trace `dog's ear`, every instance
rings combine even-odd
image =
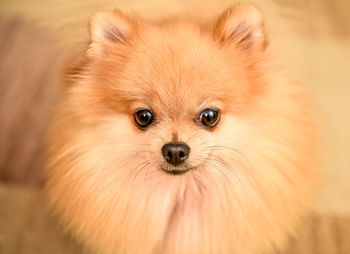
[[[93,16],[90,21],[89,29],[90,33],[90,39],[91,41],[88,53],[93,54],[104,53],[109,46],[121,45],[125,45],[133,32],[135,28],[136,24],[127,17],[120,12],[116,10],[114,11],[110,11],[98,13]]]
[[[215,35],[220,41],[222,43],[230,44],[243,49],[253,51],[263,51],[266,47],[267,43],[265,35],[264,30],[263,18],[261,12],[255,7],[251,5],[237,5],[230,8],[224,12],[218,20],[215,26],[214,33]]]

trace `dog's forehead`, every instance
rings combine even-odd
[[[144,105],[173,116],[195,115],[203,104],[209,104],[222,98],[227,96],[227,89],[232,83],[232,73],[228,68],[225,55],[208,35],[200,33],[197,27],[177,25],[173,30],[159,28],[152,32],[152,37],[146,31],[142,36],[130,55],[125,67],[121,80],[126,81],[118,85],[119,89],[123,90],[124,97],[132,98],[134,105]]]
[[[138,87],[142,90],[155,101],[160,103],[164,100],[164,107],[177,108],[185,108],[192,104],[199,104],[205,99],[212,97],[219,96],[222,91],[222,87],[227,81],[223,81],[229,72],[224,69],[228,68],[220,57],[222,53],[213,44],[205,35],[200,34],[195,28],[189,27],[185,27],[177,26],[175,30],[165,32],[161,30],[150,38],[145,34],[145,39],[141,45],[136,51],[137,68],[140,82]]]

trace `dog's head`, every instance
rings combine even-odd
[[[144,164],[143,171],[161,171],[170,175],[181,175],[191,171],[210,169],[215,162],[210,156],[215,150],[230,149],[238,149],[233,142],[240,134],[236,131],[238,118],[252,110],[252,102],[265,85],[253,67],[263,55],[266,40],[264,35],[261,15],[255,8],[242,6],[226,12],[216,23],[209,27],[198,26],[184,22],[170,22],[157,26],[132,20],[117,12],[98,13],[91,21],[91,32],[92,40],[88,53],[89,60],[86,77],[94,98],[92,108],[104,107],[105,111],[97,116],[109,119],[110,128],[103,134],[111,145],[115,157],[120,161],[125,157],[126,163],[120,167],[131,170],[126,164],[140,162],[134,165],[135,171]],[[99,99],[99,105],[94,103]]]

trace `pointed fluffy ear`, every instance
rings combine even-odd
[[[263,51],[266,47],[267,43],[264,32],[264,28],[262,15],[260,11],[255,7],[251,5],[236,5],[224,12],[217,22],[215,30],[216,35],[222,43],[228,43],[249,51]]]
[[[90,37],[91,41],[89,50],[88,54],[92,54],[101,53],[105,52],[107,47],[113,45],[121,44],[125,44],[130,36],[134,27],[134,23],[118,11],[108,11],[95,14],[90,21]]]

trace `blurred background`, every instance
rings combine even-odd
[[[235,1],[221,0],[213,1],[188,0],[67,0],[0,0],[0,253],[75,253],[79,252],[72,242],[60,235],[47,211],[46,202],[41,189],[43,180],[42,173],[44,163],[43,158],[44,138],[60,88],[66,68],[78,63],[88,40],[87,24],[90,16],[95,12],[116,8],[128,13],[154,20],[176,16],[190,16],[196,19],[212,19]],[[350,0],[257,0],[248,2],[258,6],[265,15],[267,33],[270,38],[270,42],[277,58],[309,92],[314,102],[316,118],[319,124],[323,147],[321,154],[321,169],[324,175],[324,185],[317,201],[317,216],[311,219],[311,224],[300,231],[284,253],[350,253],[350,73]]]

